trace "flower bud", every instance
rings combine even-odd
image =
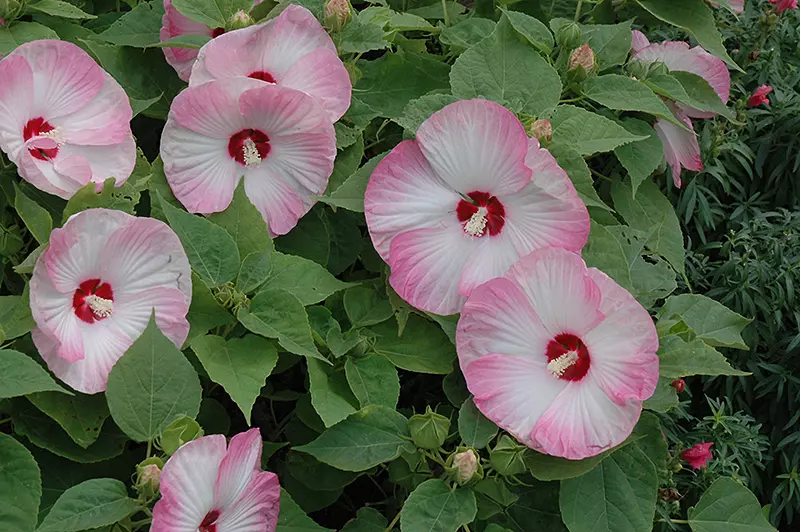
[[[449,433],[450,423],[449,419],[432,411],[428,405],[425,414],[416,414],[409,419],[408,425],[413,442],[418,447],[424,449],[437,449],[443,445]]]
[[[352,18],[353,14],[353,9],[349,0],[328,0],[325,4],[324,26],[332,32],[338,32],[342,30]]]
[[[193,419],[187,416],[181,416],[165,428],[159,439],[159,445],[162,451],[168,455],[172,455],[183,445],[188,442],[203,436],[204,432],[198,423]]]
[[[771,102],[767,96],[774,90],[771,86],[767,85],[762,85],[748,98],[748,106],[751,108],[756,107],[763,104],[768,104]]]
[[[674,380],[671,384],[671,386],[675,389],[677,393],[682,393],[685,389],[685,381],[682,379],[677,379],[679,380]]]
[[[138,492],[144,495],[146,499],[152,499],[159,493],[160,481],[160,477],[164,464],[160,458],[156,457],[151,457],[137,465],[136,470],[137,474],[137,478],[135,486]]]
[[[471,449],[468,449],[454,454],[452,458],[452,466],[454,470],[454,475],[456,482],[460,485],[464,485],[470,482],[478,471],[479,465],[479,460],[475,452]]]
[[[526,471],[526,467],[523,460],[524,453],[526,452],[526,447],[518,445],[512,438],[504,434],[500,438],[496,446],[490,450],[490,463],[495,470],[500,474],[504,476],[511,476],[520,474]]]
[[[551,122],[548,120],[536,120],[530,125],[529,132],[530,136],[537,139],[541,141],[548,141],[552,140],[552,131],[553,133]]]
[[[242,10],[240,10],[232,15],[228,24],[229,29],[232,30],[241,29],[253,25],[255,21],[248,13]]]
[[[556,41],[560,47],[566,50],[570,50],[580,46],[582,39],[582,32],[579,25],[573,21],[559,28],[559,29],[556,33]]]
[[[19,13],[22,6],[18,0],[0,0],[0,27],[5,27],[7,23],[13,21]]]
[[[710,442],[704,442],[696,444],[690,448],[683,451],[680,454],[681,459],[685,460],[689,465],[695,469],[703,469],[712,458],[712,454],[710,450],[714,443]]]
[[[589,44],[584,44],[573,51],[569,59],[568,66],[568,70],[572,71],[581,66],[587,75],[591,73],[595,70],[595,55]]]

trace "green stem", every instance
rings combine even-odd
[[[447,0],[442,0],[443,14],[444,20],[444,24],[446,27],[450,25],[449,14],[447,8]]]
[[[391,532],[399,520],[400,518],[400,512],[398,512],[395,516],[394,518],[385,530],[385,532]]]
[[[146,458],[150,458],[151,457],[152,449],[152,440],[148,440],[147,445],[147,449]]]
[[[9,417],[9,418],[0,419],[0,425],[7,423],[12,421],[12,418]]]
[[[574,20],[576,23],[579,19],[581,14],[582,5],[584,0],[578,0],[578,3],[576,9]]]

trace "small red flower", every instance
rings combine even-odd
[[[767,85],[763,85],[758,88],[748,100],[748,106],[751,108],[756,107],[762,104],[769,104],[770,102],[766,95],[770,94],[773,90],[772,86]]]
[[[680,453],[681,458],[687,462],[692,467],[696,469],[704,468],[712,457],[710,449],[713,445],[711,441],[702,443],[696,444],[690,448],[685,450]]]
[[[798,0],[768,0],[773,4],[774,4],[776,8],[776,12],[779,14],[790,9],[794,9],[798,7]]]
[[[686,386],[685,382],[683,379],[679,379],[672,382],[671,385],[676,391],[677,393],[681,393],[685,390],[685,386]]]

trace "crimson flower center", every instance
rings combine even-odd
[[[495,236],[501,232],[505,222],[505,211],[504,207],[497,197],[493,196],[486,192],[474,191],[466,195],[473,201],[460,200],[456,210],[458,220],[462,223],[465,233],[474,237],[481,237],[485,235],[487,230],[490,236]]]
[[[217,532],[217,526],[215,523],[219,517],[221,513],[217,510],[213,510],[208,512],[199,526],[198,532]]]
[[[270,151],[269,137],[262,131],[255,129],[245,129],[231,136],[228,146],[229,155],[240,164],[244,166],[254,166],[260,163],[266,158]]]
[[[585,376],[589,369],[590,365],[590,358],[588,350],[586,346],[579,337],[571,334],[560,334],[550,341],[547,347],[546,354],[548,360],[547,367],[548,371],[555,377],[565,380],[574,381],[580,381]]]
[[[218,27],[212,30],[212,38],[215,38],[225,33],[225,29],[221,27]]]
[[[42,117],[38,117],[28,121],[23,130],[23,138],[26,142],[32,138],[38,136],[48,136],[47,134],[55,131],[55,127],[50,124]],[[30,153],[35,159],[46,161],[54,158],[58,155],[59,147],[49,149],[35,148],[28,149]]]
[[[113,291],[110,285],[101,281],[100,279],[90,279],[80,283],[79,288],[75,290],[73,297],[73,308],[77,317],[83,321],[90,324],[101,320],[111,316],[113,312],[113,304],[114,300]]]
[[[276,79],[269,73],[265,71],[256,71],[247,76],[250,78],[256,79],[270,83],[276,83]]]

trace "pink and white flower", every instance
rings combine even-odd
[[[188,260],[177,236],[165,223],[151,218],[135,217],[117,210],[90,209],[72,216],[62,228],[53,230],[48,247],[37,260],[30,284],[30,306],[37,327],[33,332],[33,340],[42,357],[55,375],[78,391],[91,394],[104,391],[110,369],[145,329],[154,309],[157,326],[179,348],[185,340],[190,329],[186,317],[191,299],[191,280]]]
[[[176,197],[190,212],[206,214],[225,210],[232,200],[235,189],[243,177],[246,195],[264,216],[272,235],[286,234],[313,205],[326,188],[336,153],[334,129],[326,112],[313,98],[300,91],[243,77],[213,81],[186,89],[174,98],[161,140],[161,153],[166,177]]]
[[[510,111],[493,102],[476,99],[456,102],[435,113],[420,126],[415,139],[401,142],[378,165],[370,178],[365,197],[365,214],[372,241],[379,254],[391,267],[390,283],[399,295],[415,307],[439,314],[451,314],[460,311],[467,296],[479,285],[495,277],[502,276],[513,263],[533,250],[553,246],[578,251],[586,242],[590,225],[587,211],[570,180],[547,150],[540,148],[538,140],[528,138],[522,125]]]
[[[123,184],[133,171],[136,158],[136,148],[130,127],[132,112],[128,98],[120,85],[80,48],[68,42],[55,40],[41,40],[21,44],[0,62],[0,147],[16,165],[23,179],[44,191],[68,200],[79,188],[91,182],[97,183],[99,189],[106,178],[115,177],[117,186]]]
[[[262,440],[257,428],[235,435],[226,449],[226,438],[221,435],[205,436],[187,443],[175,452],[167,462],[161,474],[160,480],[162,497],[154,507],[151,532],[275,532],[279,510],[280,489],[278,478],[274,473],[261,471]]]
[[[594,268],[587,268],[578,254],[562,249],[551,248],[533,252],[513,265],[506,276],[492,280],[477,288],[468,299],[461,313],[457,331],[457,347],[460,364],[477,407],[490,419],[530,447],[541,452],[570,459],[581,459],[598,454],[620,443],[630,434],[640,415],[643,401],[653,395],[658,378],[658,338],[654,324],[647,311],[626,291],[604,273]]]
[[[698,46],[691,48],[687,43],[680,41],[669,41],[651,44],[641,32],[634,30],[632,61],[637,61],[647,64],[659,62],[664,64],[671,71],[679,71],[691,73],[702,77],[715,91],[723,103],[727,103],[730,95],[731,78],[726,63]],[[670,105],[674,114],[687,128],[682,128],[661,118],[657,119],[655,126],[658,135],[664,145],[665,155],[672,172],[673,179],[677,187],[681,187],[681,176],[682,168],[697,171],[703,170],[703,165],[698,142],[690,118],[712,118],[716,113],[702,111],[678,103]]]
[[[769,2],[775,5],[776,11],[779,15],[780,14],[790,9],[796,9],[798,6],[798,0],[769,0]]]
[[[247,77],[296,89],[312,96],[326,109],[333,123],[341,117],[350,105],[352,87],[348,72],[338,56],[336,47],[328,34],[311,12],[300,6],[290,5],[277,17],[264,23],[224,34],[203,46],[191,73],[190,86],[195,86],[212,80],[233,77]]]

